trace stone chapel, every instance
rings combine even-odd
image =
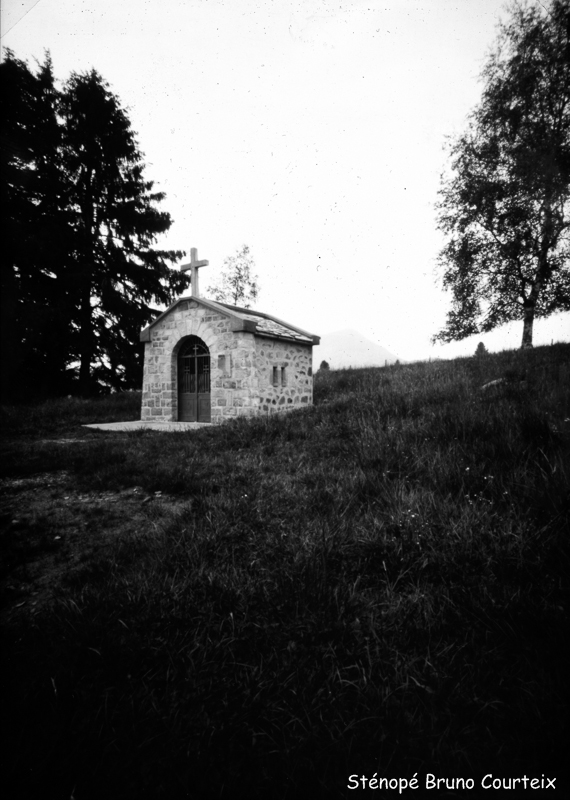
[[[140,333],[145,345],[142,408],[142,421],[219,423],[236,417],[264,415],[312,405],[313,386],[312,367],[312,347],[319,344],[320,338],[268,314],[201,298],[199,292],[198,269],[208,265],[208,261],[198,261],[196,248],[191,248],[191,264],[181,266],[182,270],[191,270],[191,296],[180,298]]]

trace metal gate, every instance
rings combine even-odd
[[[178,355],[178,421],[201,422],[211,422],[210,392],[210,356],[208,348],[202,340],[193,336],[183,343]]]

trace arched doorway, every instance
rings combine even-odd
[[[192,335],[181,346],[178,356],[178,421],[199,422],[211,422],[210,391],[210,356],[208,348],[202,340]]]

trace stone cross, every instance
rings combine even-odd
[[[197,248],[191,248],[191,260],[189,264],[185,264],[180,267],[181,271],[186,271],[191,270],[191,292],[193,297],[199,297],[199,284],[198,269],[209,265],[209,261],[205,260],[197,261]]]

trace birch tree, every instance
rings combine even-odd
[[[452,306],[444,328],[433,340],[456,341],[513,320],[523,321],[522,348],[532,347],[534,319],[570,309],[570,6],[567,0],[553,0],[548,5],[514,2],[508,20],[500,24],[496,46],[488,57],[482,76],[484,86],[480,103],[471,114],[467,131],[451,144],[451,171],[442,180],[439,205],[439,226],[447,240],[438,260],[445,289],[452,291]]]

